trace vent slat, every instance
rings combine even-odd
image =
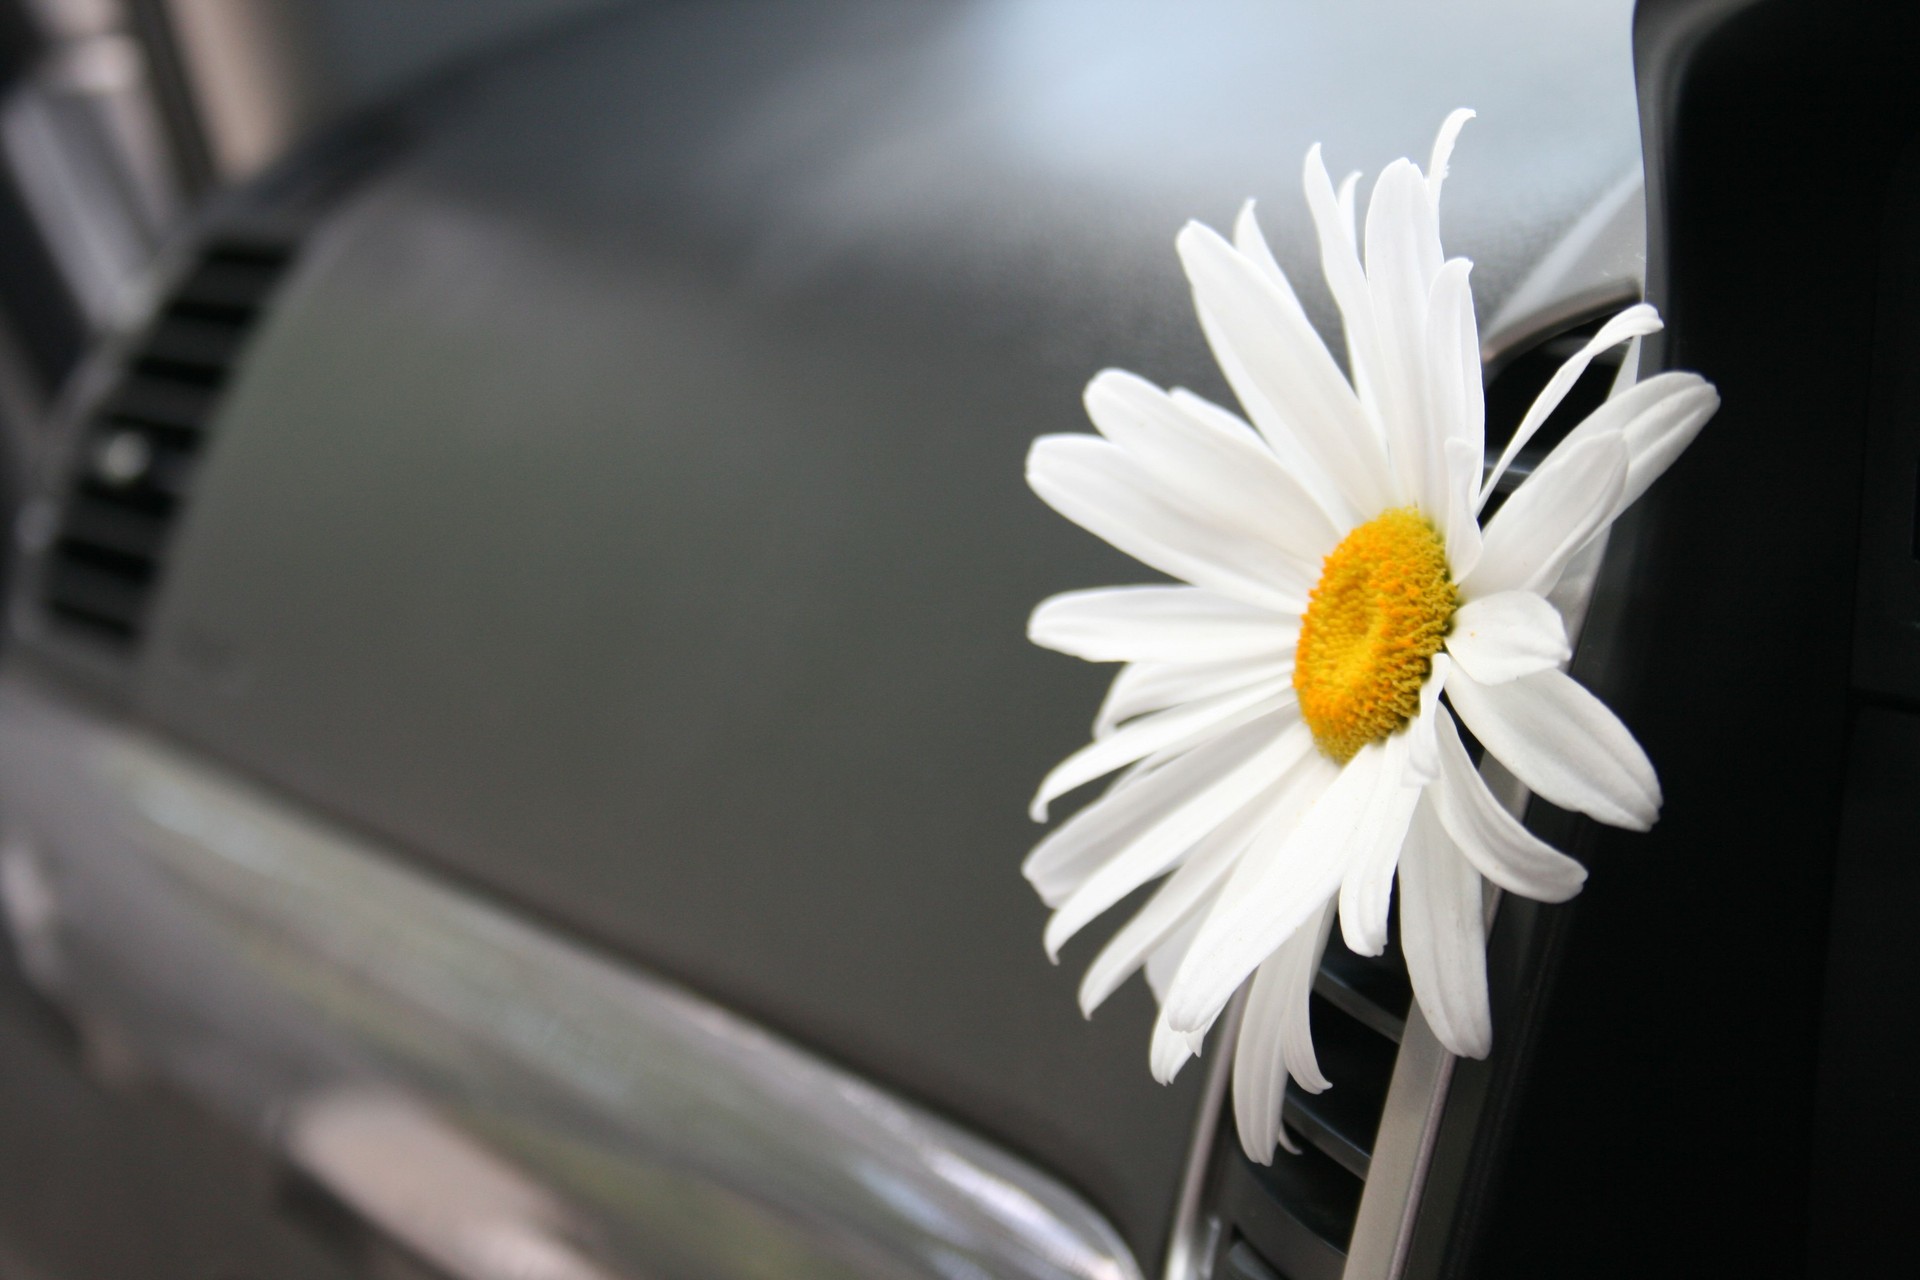
[[[91,572],[110,576],[137,587],[146,585],[153,578],[157,563],[153,557],[140,553],[126,551],[69,537],[63,537],[56,542],[53,552],[56,562],[84,567]]]
[[[174,367],[214,370],[224,373],[233,363],[246,332],[241,326],[174,316],[162,317],[144,345],[143,359]]]
[[[1232,1156],[1219,1175],[1215,1191],[1217,1211],[1271,1268],[1289,1280],[1339,1280],[1344,1270],[1347,1248],[1363,1183],[1320,1151],[1308,1146],[1299,1156],[1277,1151],[1271,1165],[1261,1166],[1245,1159],[1230,1124],[1222,1136]]]
[[[126,554],[156,559],[168,529],[166,519],[123,504],[106,501],[83,494],[77,494],[66,511],[61,531],[62,539],[108,548]]]
[[[1333,1087],[1317,1095],[1289,1088],[1283,1114],[1297,1132],[1360,1179],[1366,1177],[1397,1050],[1396,1044],[1317,996],[1312,999],[1311,1016],[1317,1059]]]
[[[257,262],[230,260],[211,260],[190,276],[173,297],[176,305],[213,313],[250,314],[265,300],[280,272],[280,265]]]
[[[82,497],[134,513],[152,517],[164,522],[171,516],[179,500],[171,493],[145,487],[112,486],[101,482],[89,474],[79,477],[74,490],[75,498]]]
[[[206,387],[173,379],[163,379],[150,376],[135,376],[128,379],[106,405],[106,415],[117,421],[197,434],[204,428],[218,394]]]
[[[81,448],[55,542],[42,561],[40,594],[48,619],[123,647],[137,642],[161,572],[172,523],[189,491],[206,430],[256,317],[292,256],[292,245],[250,240],[212,244],[163,306],[142,342],[130,353],[122,382],[103,398]]]
[[[214,265],[236,265],[278,272],[289,264],[295,251],[294,245],[287,241],[277,239],[229,238],[210,246],[205,255],[205,262]]]
[[[1339,1009],[1397,1043],[1403,1038],[1407,1013],[1412,1001],[1411,988],[1396,939],[1381,957],[1360,957],[1349,951],[1337,935],[1330,939],[1313,989]]]
[[[136,631],[144,608],[148,583],[130,581],[126,578],[77,561],[61,558],[49,564],[44,590],[49,603],[64,614],[85,616],[103,627],[119,628],[130,638]]]

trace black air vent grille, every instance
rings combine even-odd
[[[1275,1275],[1284,1280],[1338,1280],[1341,1274],[1411,998],[1396,936],[1380,957],[1360,957],[1345,949],[1336,927],[1315,983],[1311,1013],[1317,1058],[1334,1087],[1316,1096],[1289,1085],[1282,1120],[1302,1151],[1298,1156],[1278,1151],[1271,1166],[1254,1165],[1242,1154],[1230,1115],[1224,1118],[1216,1143],[1212,1204],[1226,1229],[1221,1264],[1229,1275]]]
[[[234,239],[212,243],[174,291],[147,332],[128,354],[121,379],[99,402],[82,435],[64,508],[42,570],[41,599],[56,624],[118,646],[131,646],[141,635],[167,543],[202,453],[208,426],[246,339],[294,253],[291,243]]]

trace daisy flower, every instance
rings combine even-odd
[[[1079,992],[1087,1014],[1143,966],[1161,1006],[1149,1054],[1155,1077],[1171,1080],[1243,983],[1249,987],[1232,1076],[1239,1135],[1252,1159],[1271,1160],[1287,1075],[1309,1092],[1326,1088],[1309,1035],[1308,994],[1334,919],[1355,953],[1382,952],[1396,877],[1402,945],[1417,1002],[1438,1040],[1456,1055],[1485,1056],[1490,1046],[1483,883],[1546,902],[1578,892],[1585,869],[1531,834],[1488,792],[1455,720],[1536,795],[1614,826],[1648,829],[1662,802],[1655,771],[1629,730],[1563,669],[1572,653],[1563,614],[1591,576],[1609,526],[1686,447],[1719,405],[1712,385],[1680,371],[1633,383],[1634,345],[1611,398],[1568,434],[1482,526],[1481,516],[1501,475],[1597,355],[1661,327],[1649,305],[1617,314],[1553,376],[1490,468],[1485,457],[1482,374],[1467,259],[1443,257],[1436,213],[1453,141],[1472,112],[1457,111],[1443,124],[1425,172],[1404,158],[1381,172],[1357,227],[1355,176],[1335,190],[1316,145],[1303,174],[1324,272],[1343,322],[1350,377],[1313,329],[1247,205],[1228,239],[1191,223],[1175,239],[1204,333],[1248,420],[1190,393],[1109,369],[1088,384],[1084,404],[1098,433],[1041,437],[1028,456],[1028,483],[1053,509],[1178,583],[1073,591],[1042,602],[1029,624],[1034,642],[1090,661],[1123,663],[1084,746],[1047,775],[1033,802],[1036,821],[1059,796],[1119,770],[1117,781],[1032,850],[1023,871],[1054,912],[1043,935],[1048,954],[1144,883],[1166,880],[1093,960]]]

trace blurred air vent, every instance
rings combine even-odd
[[[1217,1280],[1341,1280],[1411,1001],[1411,988],[1398,942],[1396,927],[1382,956],[1363,958],[1346,949],[1336,926],[1316,978],[1310,1010],[1320,1067],[1335,1087],[1315,1096],[1289,1085],[1282,1119],[1302,1153],[1276,1152],[1271,1166],[1254,1165],[1243,1154],[1229,1113],[1215,1136],[1207,1196],[1208,1212],[1220,1226],[1212,1275]],[[1496,455],[1553,373],[1597,331],[1603,317],[1547,337],[1501,364],[1487,386],[1488,454]],[[1498,504],[1568,432],[1605,399],[1619,365],[1618,349],[1596,360],[1515,461],[1493,502]]]
[[[163,305],[148,332],[128,353],[117,383],[101,398],[83,433],[57,530],[43,565],[39,595],[54,625],[124,648],[138,642],[159,577],[166,545],[186,498],[212,416],[242,348],[294,252],[291,242],[234,238],[212,242]]]

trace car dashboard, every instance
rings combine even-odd
[[[1626,6],[1088,6],[1019,0],[927,6],[655,3],[578,19],[338,126],[203,212],[68,385],[19,520],[10,653],[0,683],[0,890],[23,973],[105,1075],[186,1097],[265,1161],[269,1208],[326,1239],[339,1275],[1050,1277],[1287,1280],[1522,1273],[1483,1233],[1526,1194],[1500,1191],[1570,1123],[1522,1106],[1574,1081],[1564,989],[1618,947],[1606,875],[1637,885],[1649,854],[1618,854],[1564,814],[1530,812],[1596,865],[1595,908],[1501,902],[1489,960],[1500,1046],[1488,1063],[1456,1063],[1425,1028],[1398,960],[1331,949],[1315,981],[1315,1033],[1337,1088],[1287,1104],[1303,1153],[1255,1166],[1222,1128],[1223,1052],[1162,1088],[1146,1070],[1152,1001],[1138,982],[1084,1021],[1072,994],[1093,938],[1049,966],[1038,942],[1045,912],[1019,877],[1031,784],[1082,738],[1100,676],[1026,644],[1026,613],[1052,591],[1138,575],[1122,557],[1050,516],[1019,482],[1032,436],[1081,429],[1080,386],[1112,363],[1230,402],[1193,323],[1171,236],[1189,217],[1224,226],[1250,197],[1321,332],[1337,332],[1298,187],[1297,158],[1319,140],[1338,174],[1416,151],[1449,108],[1476,107],[1449,178],[1448,249],[1472,258],[1495,438],[1596,323],[1649,286],[1641,123]],[[1657,687],[1621,603],[1657,592],[1674,515],[1624,524],[1593,598],[1575,671],[1597,688]],[[1594,369],[1558,425],[1604,394],[1611,368]],[[1676,839],[1701,838],[1680,797]],[[1679,741],[1650,711],[1650,745]]]

